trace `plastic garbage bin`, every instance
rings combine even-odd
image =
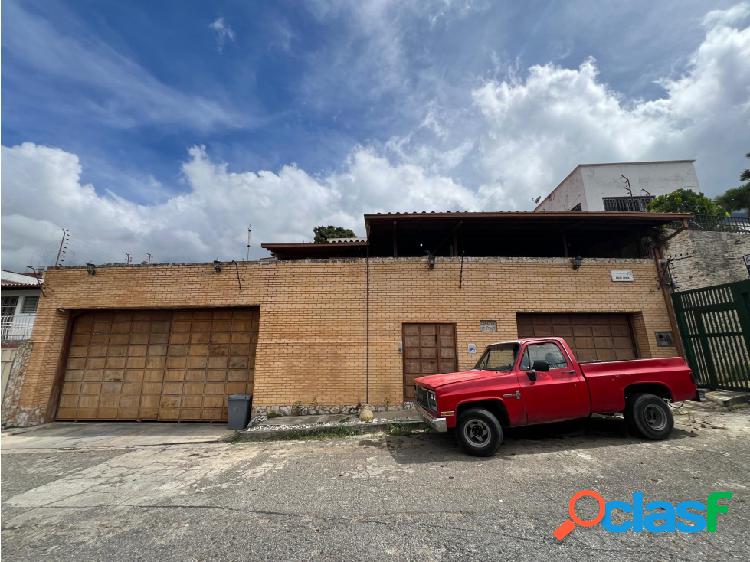
[[[251,395],[245,395],[236,394],[228,396],[228,429],[241,430],[246,428],[250,419],[250,408],[252,397]]]

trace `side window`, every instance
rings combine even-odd
[[[35,296],[25,296],[22,305],[21,313],[26,314],[32,314],[37,312],[38,303],[39,297]]]
[[[567,367],[567,362],[561,351],[555,343],[544,343],[540,344],[528,345],[524,360],[528,357],[528,361],[529,367],[526,367],[527,371],[535,361],[546,361],[549,365],[550,369],[563,368]],[[522,362],[522,369],[524,369]]]
[[[531,363],[529,359],[529,352],[528,347],[524,352],[520,365],[520,370],[525,371],[527,371],[531,369]]]

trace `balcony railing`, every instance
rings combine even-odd
[[[33,314],[27,315],[3,316],[1,318],[0,329],[3,342],[10,341],[20,341],[30,339],[35,318]]]
[[[750,234],[750,219],[743,217],[720,217],[696,215],[688,221],[688,228],[692,230],[727,232]],[[683,225],[679,222],[674,224],[675,229]]]

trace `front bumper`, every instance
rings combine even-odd
[[[428,425],[434,430],[440,433],[444,433],[447,432],[447,422],[445,417],[435,417],[429,412],[422,407],[416,402],[414,405],[416,409],[420,414]]]

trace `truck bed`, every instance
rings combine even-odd
[[[624,411],[626,388],[632,385],[644,386],[653,385],[666,389],[672,401],[695,400],[695,388],[690,370],[680,357],[668,358],[644,359],[633,360],[579,363],[581,370],[588,383],[592,413],[607,413]]]

